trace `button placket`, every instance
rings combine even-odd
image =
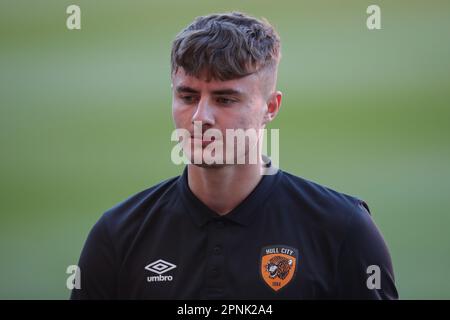
[[[225,280],[223,266],[224,268],[223,242],[225,227],[224,221],[220,220],[213,220],[208,225],[207,267],[205,286],[206,294],[209,296],[208,292],[214,292],[214,297],[218,298],[217,294],[224,291]]]

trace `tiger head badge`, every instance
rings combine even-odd
[[[275,291],[278,291],[291,282],[294,277],[298,262],[298,252],[295,248],[279,245],[281,246],[268,246],[263,248],[261,252],[261,264],[260,271],[263,279],[268,286]]]

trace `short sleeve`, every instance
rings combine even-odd
[[[357,209],[352,214],[345,238],[342,242],[337,264],[336,282],[338,299],[363,299],[365,300],[398,299],[398,295],[395,283],[393,267],[389,251],[384,239],[382,235],[372,219],[367,203],[359,199],[356,205]]]
[[[80,270],[80,277],[81,289],[72,289],[70,300],[81,300],[90,299],[94,300],[107,299],[114,299],[116,291],[116,276],[114,256],[114,249],[106,227],[105,214],[94,226],[91,230],[88,236],[81,253],[78,266]]]

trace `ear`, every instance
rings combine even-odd
[[[274,91],[269,97],[266,102],[267,108],[265,112],[263,120],[263,124],[265,125],[272,121],[277,115],[281,106],[282,96],[282,92],[278,91]]]

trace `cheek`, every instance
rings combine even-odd
[[[249,104],[242,108],[240,114],[238,118],[239,127],[244,128],[257,128],[261,127],[264,115],[264,110],[261,102],[254,102],[251,104]]]
[[[172,103],[172,116],[176,127],[178,128],[185,127],[185,123],[188,121],[189,123],[189,115],[186,108],[184,108],[180,105],[176,103]]]

